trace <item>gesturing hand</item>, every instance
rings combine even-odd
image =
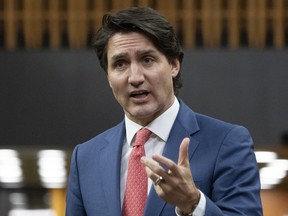
[[[151,178],[154,183],[160,176],[163,178],[158,185],[154,184],[155,189],[157,193],[162,199],[171,204],[178,207],[183,213],[188,213],[193,211],[195,207],[198,203],[200,198],[200,193],[196,187],[191,173],[188,152],[189,145],[190,141],[189,138],[184,138],[180,146],[179,151],[179,158],[177,164],[171,160],[165,157],[158,155],[154,155],[151,160],[146,157],[142,157],[141,161],[145,165],[147,174],[149,178]],[[166,167],[167,169],[163,168]]]

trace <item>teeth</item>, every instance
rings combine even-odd
[[[143,91],[144,92],[137,92],[131,93],[131,96],[146,95],[149,93]]]
[[[136,92],[132,93],[132,95],[136,95],[147,94],[146,92]]]

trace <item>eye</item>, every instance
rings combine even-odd
[[[153,57],[149,56],[145,56],[143,59],[143,63],[146,65],[150,65],[154,63],[154,61],[155,61]]]
[[[117,70],[125,70],[127,67],[128,63],[126,61],[120,60],[118,61],[116,61],[113,65],[113,67]]]

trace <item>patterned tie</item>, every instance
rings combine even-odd
[[[143,215],[147,197],[148,178],[144,167],[140,160],[142,156],[146,156],[145,155],[144,143],[148,140],[150,135],[151,135],[151,131],[146,128],[139,130],[136,134],[136,136],[134,144],[133,149],[130,156],[128,166],[128,171],[126,185],[126,190],[125,192],[122,213],[123,216],[141,216]]]

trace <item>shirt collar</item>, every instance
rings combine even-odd
[[[166,143],[174,122],[178,113],[180,105],[176,97],[171,107],[167,109],[167,110],[154,120],[148,125],[146,126],[152,133],[156,135],[160,138]],[[135,134],[138,130],[142,128],[142,126],[132,121],[125,115],[126,138],[128,145],[130,145]]]

